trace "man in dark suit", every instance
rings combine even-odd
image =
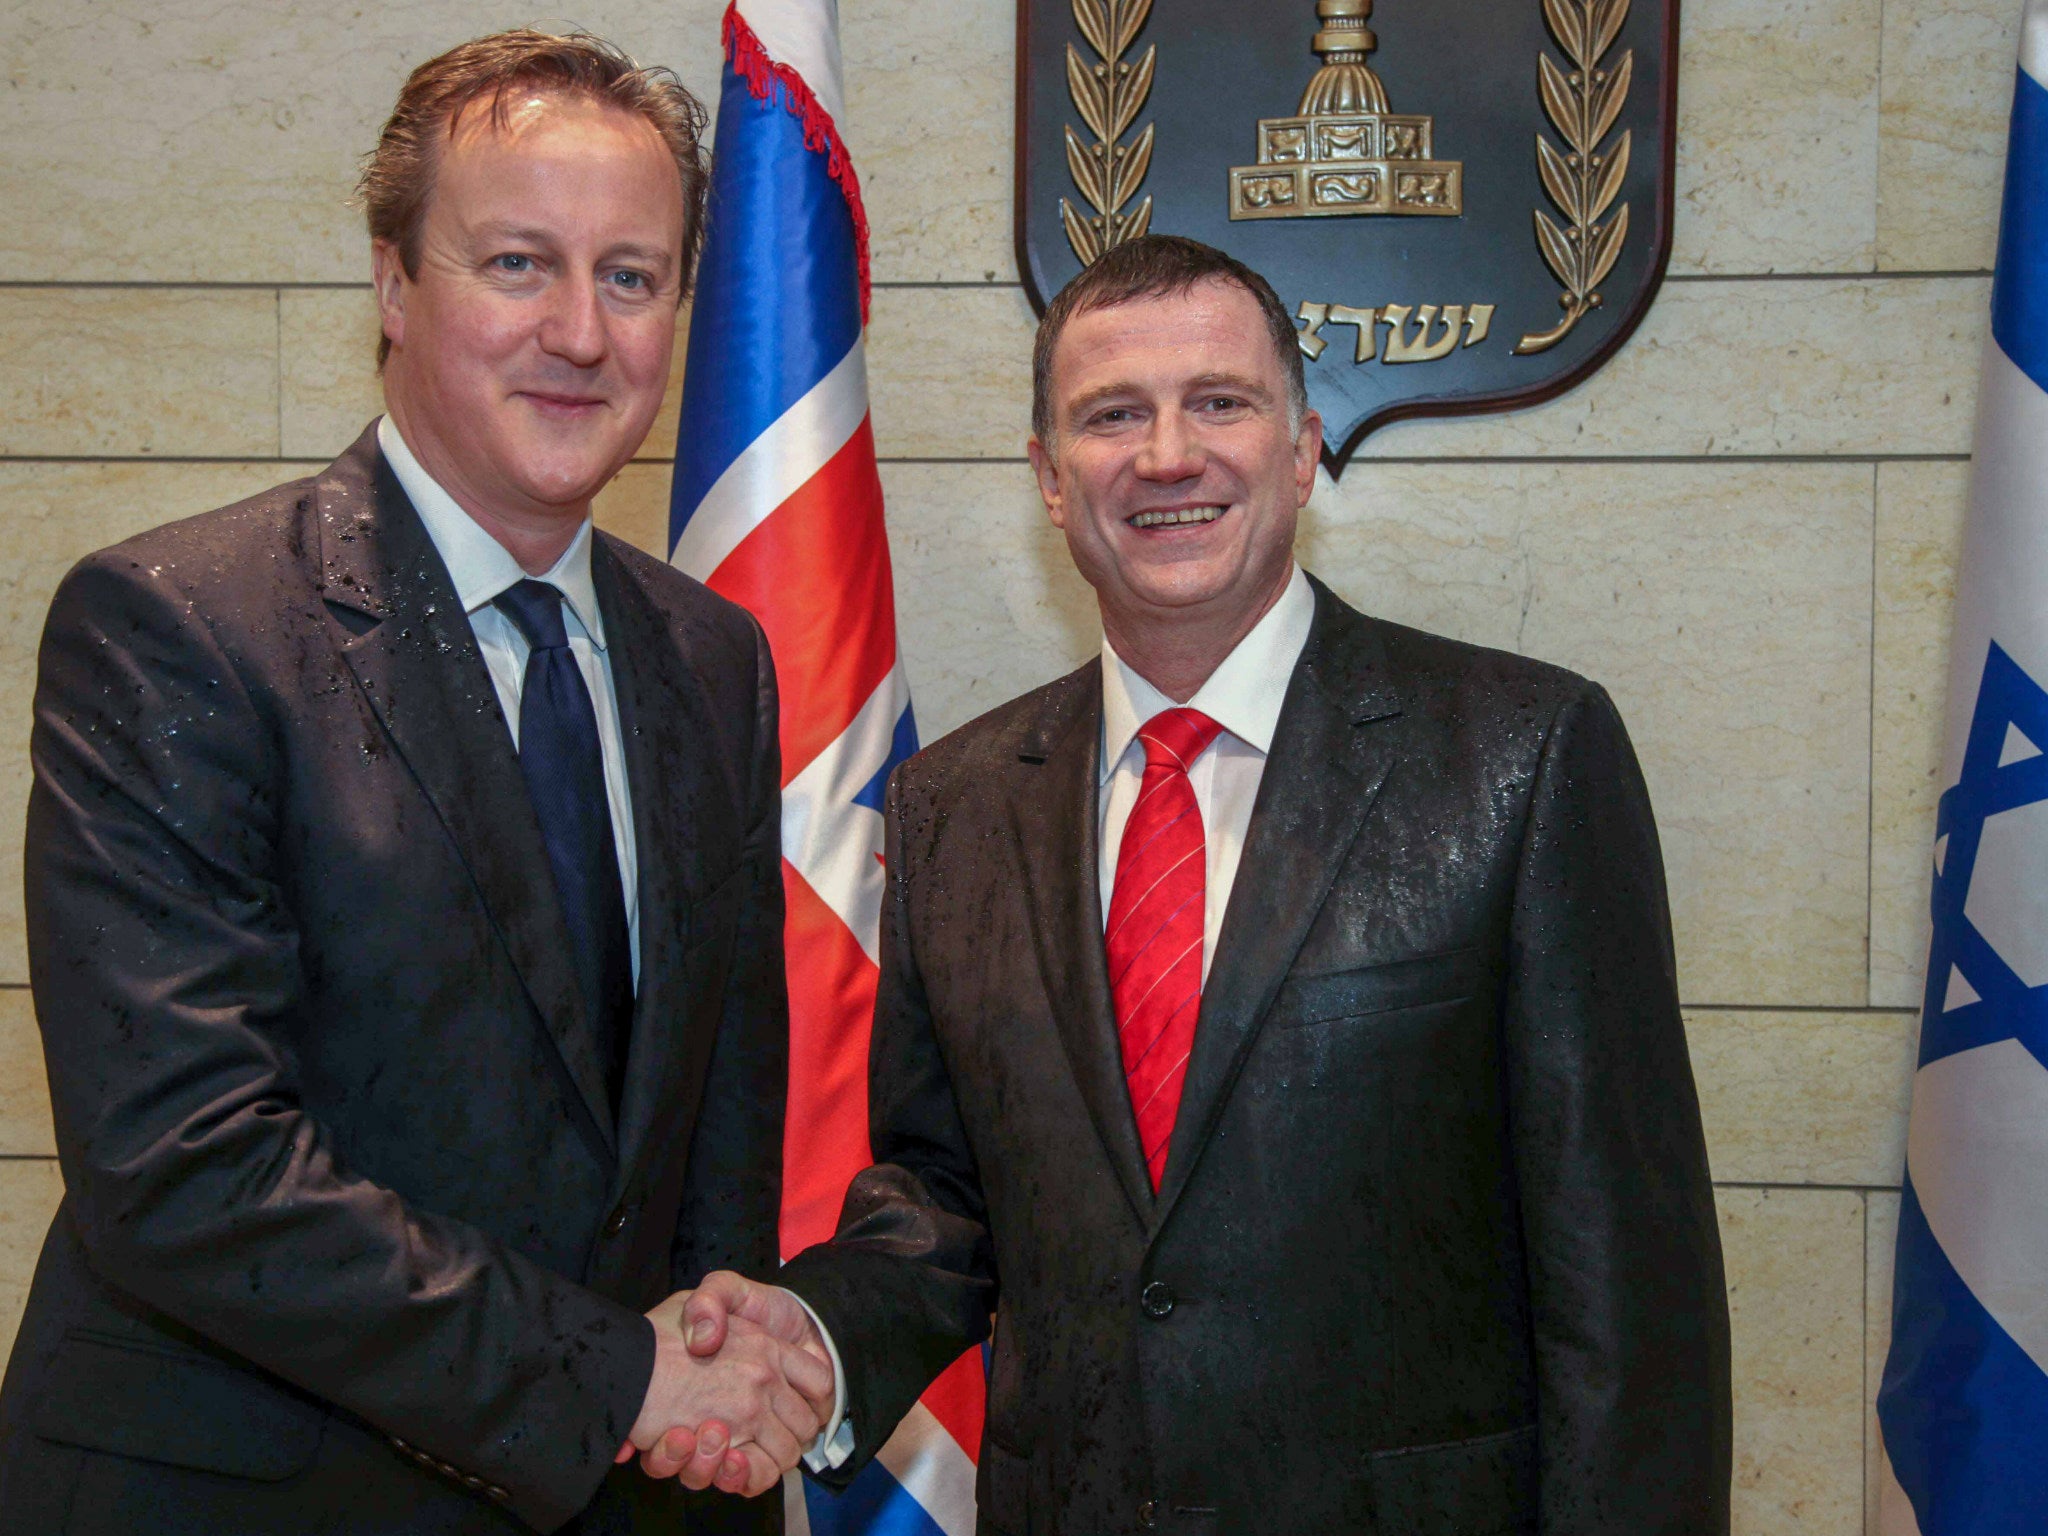
[[[728,1314],[807,1342],[819,1317],[842,1363],[839,1479],[857,1470],[936,1371],[995,1326],[980,1488],[981,1529],[1034,1536],[1160,1531],[1441,1536],[1717,1536],[1727,1530],[1730,1459],[1726,1311],[1715,1217],[1677,1001],[1659,849],[1645,790],[1620,720],[1598,686],[1556,668],[1360,615],[1294,566],[1291,545],[1322,446],[1289,320],[1266,283],[1219,251],[1153,236],[1106,254],[1052,304],[1040,329],[1033,460],[1047,507],[1101,601],[1103,657],[967,725],[898,770],[887,809],[889,883],[871,1071],[874,1166],[854,1182],[836,1240],[798,1256],[771,1286],[715,1275],[685,1306],[711,1349]]]
[[[594,39],[513,32],[463,46],[414,72],[366,174],[390,412],[323,473],[90,556],[54,598],[40,657],[27,846],[30,959],[65,1183],[0,1397],[0,1530],[9,1533],[287,1533],[780,1530],[779,1501],[692,1494],[615,1463],[714,1412],[744,1441],[719,1486],[767,1488],[819,1428],[831,1383],[821,1364],[757,1333],[724,1372],[684,1350],[672,1294],[715,1267],[775,1262],[786,1049],[776,692],[763,635],[744,612],[589,525],[590,500],[631,455],[659,408],[702,210],[701,112],[680,86]]]

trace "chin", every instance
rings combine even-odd
[[[1145,600],[1161,606],[1187,606],[1208,602],[1226,594],[1242,576],[1235,564],[1224,570],[1211,560],[1159,562],[1130,572],[1132,588]]]
[[[541,504],[567,507],[587,502],[603,489],[621,466],[608,457],[601,459],[594,455],[561,456],[549,455],[525,458],[518,467],[515,482],[526,496]]]

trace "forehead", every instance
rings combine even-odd
[[[1264,381],[1284,393],[1285,383],[1263,311],[1254,296],[1236,283],[1214,278],[1183,292],[1143,297],[1076,315],[1061,332],[1049,365],[1055,397],[1116,384],[1170,390],[1177,382],[1224,373]]]
[[[501,112],[494,112],[488,99],[468,105],[449,124],[438,160],[432,204],[440,203],[490,216],[501,211],[501,205],[517,205],[522,220],[585,219],[600,206],[615,217],[637,213],[651,222],[672,223],[681,215],[681,176],[663,138],[651,122],[634,112],[586,97],[528,91],[507,94]]]

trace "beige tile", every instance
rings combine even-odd
[[[358,281],[367,277],[367,239],[350,201],[359,157],[370,149],[408,69],[461,40],[510,24],[579,25],[612,38],[648,62],[672,65],[711,107],[717,102],[721,0],[589,0],[563,13],[502,0],[418,0],[402,5],[326,5],[314,0],[222,0],[204,5],[163,5],[144,0],[103,0],[76,8],[37,0],[0,9],[0,59],[6,59],[9,141],[35,149],[0,158],[0,280]]]
[[[875,0],[840,10],[848,95],[849,143],[862,179],[863,199],[870,218],[874,277],[883,282],[1015,281],[1012,210],[1016,13],[1014,0]]]
[[[1870,1000],[1880,1006],[1919,1007],[1929,935],[1928,898],[1936,804],[1940,791],[1949,636],[1969,474],[1966,463],[1892,463],[1878,468],[1874,624],[1871,871],[1872,886]]]
[[[341,453],[383,408],[382,390],[375,363],[380,327],[373,291],[365,288],[284,290],[279,296],[278,336],[280,385],[279,428],[283,455],[304,459],[329,459]]]
[[[64,1191],[56,1162],[37,1159],[0,1162],[0,1360],[11,1352],[37,1261],[51,1221]]]
[[[0,989],[0,1156],[55,1155],[55,1147],[42,1045],[29,992],[22,988]]]
[[[1867,1403],[1874,1405],[1890,1343],[1892,1303],[1892,1280],[1901,1197],[1894,1193],[1874,1192],[1867,1195],[1866,1238],[1866,1318],[1865,1379]],[[1865,1419],[1865,1530],[1868,1536],[1884,1536],[1878,1518],[1883,1495],[1885,1455],[1873,1405]]]
[[[1853,1191],[1787,1190],[1720,1190],[1717,1194],[1728,1274],[1735,1409],[1734,1529],[1735,1536],[1801,1536],[1810,1532],[1849,1532],[1860,1526],[1863,1497],[1863,1196]]]
[[[1692,1010],[1685,1021],[1715,1180],[1741,1183],[1897,1186],[1903,1164],[1905,1127],[1918,1027],[1914,1014],[1723,1011]]]
[[[989,289],[882,289],[875,294],[868,345],[868,363],[878,453],[886,458],[1022,458],[1030,430],[1031,349],[1036,319],[1020,287]]]
[[[1611,363],[1580,387],[1548,405],[1508,415],[1394,424],[1369,439],[1365,452],[1379,456],[1620,454],[1624,455],[1925,454],[1968,452],[1981,343],[1987,325],[1987,285],[1977,278],[1667,282],[1644,324]]]
[[[1366,464],[1318,491],[1300,543],[1303,560],[1359,606],[1401,622],[1562,663],[1604,682],[1627,720],[1656,807],[1672,899],[1683,993],[1689,1003],[1858,1006],[1865,998],[1871,473],[1860,465]]]
[[[380,325],[372,290],[364,288],[285,290],[280,296],[279,324],[281,381],[280,429],[285,457],[323,460],[338,455],[385,406],[375,358]],[[650,459],[665,460],[673,457],[688,333],[688,308],[679,315],[673,365],[664,403],[639,452]]]
[[[1875,249],[1880,0],[1693,0],[1680,8],[1681,50],[1673,271],[1745,273],[1870,270]]]
[[[159,523],[233,501],[304,472],[302,467],[274,464],[0,464],[0,502],[8,511],[0,526],[0,722],[0,873],[0,983],[26,983],[20,867],[23,810],[29,785],[27,747],[36,650],[50,597],[63,573],[82,555]]]
[[[595,521],[600,528],[659,558],[666,559],[671,470],[668,464],[631,464],[598,496],[594,508]]]
[[[1023,465],[890,465],[882,466],[901,642],[922,738],[929,742],[1009,698],[1069,671],[1100,647],[1100,631],[1092,593],[1073,570],[1062,537],[1048,524],[1029,472]]]
[[[1968,279],[1781,279],[1668,282],[1642,327],[1611,363],[1585,384],[1548,405],[1505,415],[1397,423],[1369,438],[1361,457],[1936,454],[1967,452],[1987,300],[1984,281]],[[880,452],[891,457],[1019,457],[1028,431],[1032,313],[1020,290],[926,289],[879,292],[870,341],[870,368]],[[1316,367],[1352,367],[1333,348]]]
[[[1884,6],[1881,134],[1879,149],[1878,266],[1895,270],[1989,269],[1998,227],[2008,120],[2013,98],[2017,34],[2022,7],[2005,0],[1887,0]]]
[[[276,296],[272,291],[30,287],[0,290],[0,456],[271,455],[277,449]]]
[[[334,9],[299,0],[236,0],[194,9],[112,0],[93,7],[91,25],[39,3],[0,13],[0,54],[10,61],[10,127],[39,153],[0,161],[0,203],[15,214],[0,231],[0,279],[354,282],[367,276],[367,237],[350,200],[359,156],[370,149],[408,68],[461,39],[510,24],[580,25],[613,38],[647,61],[673,65],[714,114],[719,92],[721,0],[594,0],[567,17],[536,14],[500,0],[425,0],[408,6]],[[1015,15],[1007,0],[890,0],[842,15],[848,95],[846,133],[864,180],[876,274],[883,281],[1008,278]],[[135,113],[134,101],[176,102],[175,110]]]

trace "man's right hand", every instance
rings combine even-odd
[[[711,1272],[697,1289],[683,1294],[683,1329],[691,1354],[704,1358],[715,1356],[726,1341],[729,1320],[737,1319],[811,1356],[830,1370],[830,1356],[810,1314],[793,1293],[778,1287],[762,1284],[730,1271]],[[832,1394],[828,1389],[825,1398],[828,1418]]]
[[[657,1335],[656,1365],[641,1412],[617,1459],[623,1462],[639,1451],[643,1469],[653,1477],[675,1476],[692,1488],[714,1487],[751,1497],[768,1491],[794,1466],[830,1416],[834,1397],[833,1373],[821,1342],[811,1350],[783,1316],[752,1302],[745,1309],[727,1304],[730,1293],[723,1282],[696,1318],[685,1321],[686,1303],[705,1293],[677,1293],[648,1314]],[[752,1321],[749,1311],[771,1316],[783,1326],[773,1329]],[[816,1339],[801,1306],[785,1296]],[[749,1284],[734,1274],[711,1279]]]

